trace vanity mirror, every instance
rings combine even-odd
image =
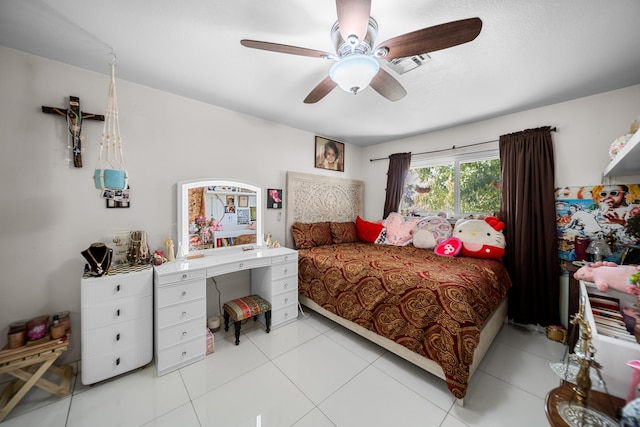
[[[177,239],[185,255],[195,251],[207,251],[229,246],[247,244],[253,244],[262,245],[263,225],[263,201],[262,189],[257,186],[243,182],[218,179],[201,179],[178,182],[177,187]]]

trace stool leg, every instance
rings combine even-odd
[[[235,344],[238,345],[239,345],[239,340],[241,328],[241,321],[238,321],[234,323],[235,335]]]
[[[269,310],[265,312],[265,318],[266,328],[266,332],[268,333],[270,332],[271,318],[271,310]]]
[[[223,313],[224,319],[224,327],[225,331],[228,331],[229,329],[229,325],[230,315],[226,311]]]

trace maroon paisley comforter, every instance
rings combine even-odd
[[[457,399],[465,396],[474,351],[478,344],[481,329],[485,321],[506,294],[512,284],[502,261],[462,257],[439,257],[430,250],[416,248],[411,245],[402,247],[364,243],[347,243],[336,245],[328,245],[299,250],[299,293],[311,299],[324,308],[402,345],[413,351],[437,362],[443,369],[449,389]]]

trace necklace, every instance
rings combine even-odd
[[[99,263],[94,256],[91,251],[91,247],[86,250],[88,254],[95,263],[96,265],[96,271],[97,275],[101,276],[105,271],[102,267],[102,266],[110,252],[108,248],[106,248],[104,255]]]

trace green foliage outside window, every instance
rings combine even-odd
[[[411,168],[407,180],[400,208],[406,213],[415,212],[427,212],[431,213],[446,212],[457,214],[474,213],[492,213],[499,210],[500,202],[499,194],[500,164],[499,159],[490,159],[477,161],[459,162],[459,180],[460,190],[459,209],[455,208],[456,183],[455,179],[456,173],[454,161],[445,165]]]

